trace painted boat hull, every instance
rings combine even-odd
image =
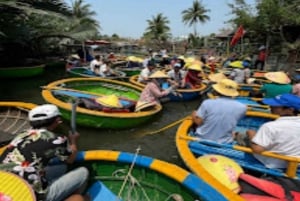
[[[3,78],[20,78],[31,77],[40,75],[44,73],[45,65],[37,65],[39,66],[25,67],[14,67],[0,68],[0,77]]]
[[[99,77],[101,76],[97,75],[89,69],[85,67],[75,67],[67,69],[67,72],[73,77],[88,77],[92,78]],[[126,75],[127,74],[123,72],[118,70],[119,71],[115,71],[117,74],[117,76],[105,77],[107,79],[113,79],[124,78]]]
[[[176,146],[180,156],[188,168],[195,174],[212,185],[217,182],[201,165],[197,160],[198,157],[203,155],[210,154],[216,154],[225,156],[235,160],[239,165],[245,169],[259,173],[267,174],[275,176],[286,176],[289,175],[283,171],[285,170],[271,169],[264,167],[264,165],[259,163],[258,160],[253,157],[253,153],[250,148],[245,147],[236,145],[221,144],[210,141],[201,140],[198,138],[193,137],[188,134],[192,125],[192,119],[188,119],[184,121],[179,127],[176,134]],[[256,130],[262,123],[273,120],[279,116],[270,114],[258,112],[247,112],[247,117],[238,126],[236,130],[240,132],[244,132],[247,128]],[[218,188],[222,194],[226,196],[232,194],[227,187],[223,186],[223,188]],[[251,123],[251,119],[255,119],[256,118],[259,120]],[[235,198],[230,200],[236,200]],[[300,175],[298,170],[298,174]]]
[[[125,82],[100,78],[70,78],[56,81],[48,84],[42,92],[42,95],[46,102],[54,104],[58,106],[64,118],[71,120],[71,107],[70,100],[63,99],[55,95],[55,90],[50,90],[63,85],[66,87],[88,92],[101,96],[102,95],[109,95],[114,94],[120,97],[123,97],[134,101],[138,100],[141,92],[140,88]],[[147,122],[148,121],[161,111],[162,107],[160,104],[148,111],[132,112],[114,112],[112,113],[88,109],[83,107],[77,106],[76,124],[89,127],[101,128],[122,129],[135,127]],[[104,87],[109,85],[116,88]]]
[[[172,93],[168,95],[169,100],[173,102],[187,101],[194,100],[201,97],[202,93],[207,87],[207,85],[203,84],[202,85],[200,88],[194,89],[177,89],[176,92],[178,92],[179,95],[172,94]],[[146,87],[145,86],[145,84],[138,82],[138,75],[133,75],[135,76],[131,76],[129,80],[130,82],[131,83],[142,88]]]
[[[98,180],[99,180],[118,197],[119,193],[122,200],[156,200],[154,201],[166,200],[170,196],[174,195],[183,198],[182,200],[189,201],[193,201],[198,199],[203,200],[215,200],[222,201],[227,199],[214,188],[193,174],[173,164],[142,155],[138,155],[131,153],[114,151],[100,150],[95,151],[87,151],[78,153],[76,161],[76,166],[84,166],[88,168],[90,172],[91,184]],[[125,183],[124,191],[120,192],[125,179],[130,174],[130,178]],[[103,196],[100,200],[107,200]]]
[[[2,145],[6,145],[14,136],[20,132],[29,128],[30,128],[30,125],[28,119],[28,111],[37,106],[38,105],[32,104],[34,103],[18,102],[0,102],[0,154],[1,154],[3,150],[1,147]]]

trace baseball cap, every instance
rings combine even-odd
[[[264,104],[276,107],[280,107],[281,106],[295,108],[293,109],[299,110],[300,108],[300,97],[297,96],[292,94],[281,94],[283,95],[279,95],[274,98],[266,98],[262,101]]]
[[[49,119],[50,119],[57,116],[61,116],[61,114],[57,106],[50,104],[45,104],[36,107],[29,111],[29,112],[28,116],[30,121],[44,120]]]

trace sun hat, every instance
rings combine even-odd
[[[238,68],[243,68],[244,67],[242,61],[235,61],[230,63],[229,62],[229,67]]]
[[[159,70],[155,72],[148,77],[150,78],[169,78],[169,76],[163,72]]]
[[[134,61],[132,62],[136,61],[136,57],[134,56],[128,56],[126,59],[126,61]]]
[[[154,106],[156,103],[154,102],[138,101],[136,104],[135,108],[135,112],[140,111],[147,108]]]
[[[119,102],[119,98],[115,95],[106,95],[108,96],[103,96],[99,98],[96,99],[96,102],[102,105],[107,107],[118,108],[122,108],[122,104]]]
[[[184,61],[185,59],[186,58],[182,55],[177,58],[178,59],[179,59]]]
[[[208,75],[208,79],[212,81],[213,82],[218,82],[223,79],[224,79],[228,78],[222,73],[214,73],[216,74],[212,74]]]
[[[52,104],[45,104],[36,107],[29,111],[28,116],[30,121],[34,121],[50,119],[57,116],[61,116],[61,114],[57,106]]]
[[[249,78],[246,80],[247,84],[253,84],[255,82],[256,78]]]
[[[164,58],[168,58],[169,56],[165,54],[161,57]]]
[[[215,60],[215,57],[211,56],[208,58],[208,62],[209,61]]]
[[[197,158],[197,162],[200,163],[203,168],[208,172],[217,180],[224,185],[234,192],[237,193],[241,190],[241,188],[238,182],[238,177],[239,179],[240,174],[244,173],[244,172],[240,165],[233,160],[227,157],[219,155],[209,154],[207,155],[201,156]]]
[[[279,72],[269,72],[264,74],[264,77],[273,82],[280,84],[289,84],[291,81],[289,77],[283,72],[281,71],[277,71]]]
[[[80,59],[80,58],[77,54],[73,54],[72,56],[71,54],[71,57],[76,59]]]
[[[244,60],[247,61],[252,61],[252,59],[248,56],[249,57],[245,57]]]
[[[266,98],[261,101],[264,103],[264,104],[276,107],[280,107],[281,106],[294,108],[295,110],[299,110],[300,108],[300,97],[296,96],[298,95],[290,94],[281,94],[283,95],[279,95],[273,98]]]
[[[259,48],[259,50],[263,50],[267,48],[263,45],[262,44]]]
[[[228,79],[222,79],[216,84],[212,85],[213,89],[214,89],[219,93],[226,96],[238,96],[239,94],[238,90],[237,92],[238,86],[238,85],[235,81]]]
[[[200,62],[195,61],[190,65],[189,64],[188,69],[191,70],[202,71],[202,64],[201,66],[202,62],[198,61]]]

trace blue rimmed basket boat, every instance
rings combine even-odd
[[[84,166],[88,168],[90,172],[90,183],[94,185],[88,190],[92,196],[94,201],[113,200],[153,200],[157,201],[174,200],[194,201],[197,200],[209,201],[214,200],[219,201],[228,200],[217,189],[195,175],[174,164],[170,163],[146,156],[131,153],[105,150],[97,150],[93,151],[83,151],[78,153],[76,161],[76,166]],[[105,197],[109,195],[109,199]],[[106,192],[101,192],[102,189]]]
[[[275,176],[284,176],[298,179],[300,175],[300,171],[297,168],[300,161],[300,158],[293,157],[287,156],[283,156],[278,154],[267,152],[263,152],[262,155],[279,159],[287,161],[289,165],[287,169],[271,169],[266,167],[255,158],[251,149],[247,147],[241,146],[234,144],[222,144],[211,141],[204,140],[194,137],[190,135],[190,131],[192,124],[192,119],[188,119],[184,121],[179,127],[176,134],[176,145],[179,153],[181,157],[189,169],[197,175],[201,177],[202,171],[201,165],[197,161],[197,157],[208,154],[216,154],[225,156],[230,158],[234,160],[239,164],[245,169],[259,173],[263,174],[267,174]],[[235,131],[244,132],[248,129],[252,129],[257,130],[259,126],[266,122],[276,119],[278,116],[271,114],[259,112],[254,112],[248,111],[246,117],[240,121]]]
[[[202,93],[206,90],[207,86],[208,85],[202,84],[201,87],[194,89],[176,89],[176,93],[171,93],[167,96],[170,100],[171,101],[177,102],[184,101],[188,101],[196,99],[201,97]],[[129,78],[130,83],[131,83],[141,88],[144,88],[145,86],[146,85],[137,81],[139,75],[134,75]]]

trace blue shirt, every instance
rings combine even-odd
[[[245,116],[247,108],[247,106],[233,99],[229,98],[222,97],[215,99],[208,99],[203,102],[200,106],[197,111],[197,116],[203,119],[203,124],[196,129],[196,135],[202,139],[211,140],[220,143],[231,143],[233,140],[232,134],[238,122],[241,118]]]

